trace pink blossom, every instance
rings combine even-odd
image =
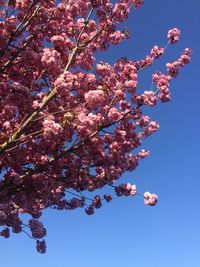
[[[179,66],[184,67],[186,63],[187,65],[190,61],[190,57],[187,55],[183,54],[178,60]]]
[[[87,215],[91,215],[94,214],[94,209],[93,205],[91,205],[85,209],[85,211]]]
[[[125,183],[127,184],[122,184],[116,187],[115,186],[115,191],[118,197],[119,196],[123,196],[121,195],[128,196],[130,195],[133,196],[136,194],[136,185],[132,185],[129,183]]]
[[[122,3],[116,3],[113,10],[113,14],[116,22],[122,22],[126,19],[127,19],[130,12],[129,4],[125,2],[120,2]]]
[[[92,90],[88,92],[85,95],[85,100],[87,104],[90,108],[96,108],[100,106],[105,102],[105,98],[104,91],[100,90]]]
[[[64,39],[62,35],[56,35],[52,37],[51,40],[51,41],[54,45],[54,47],[58,47],[63,45],[64,41]]]
[[[133,196],[135,195],[137,191],[136,190],[136,185],[131,185],[130,191],[130,195]]]
[[[176,28],[174,28],[170,30],[169,29],[167,37],[169,40],[171,44],[173,44],[177,42],[178,40],[179,42],[180,34],[180,30]]]
[[[151,133],[152,133],[158,130],[160,127],[158,123],[158,122],[155,121],[151,121],[149,124],[148,128]]]
[[[6,228],[0,231],[0,236],[2,236],[6,238],[9,238],[10,234],[10,231],[8,227],[6,227]]]
[[[111,70],[111,67],[108,63],[100,62],[96,65],[96,73],[102,75],[108,74]]]
[[[166,93],[160,93],[158,96],[161,101],[161,102],[165,103],[170,101],[171,100],[171,96],[170,93],[164,94]]]
[[[97,209],[101,207],[102,205],[101,199],[99,195],[96,195],[93,200],[92,203],[93,206]]]
[[[138,121],[138,125],[141,127],[147,126],[150,121],[150,117],[148,116],[142,116]]]
[[[83,207],[83,201],[80,199],[76,198],[72,198],[69,203],[70,207],[73,209],[74,209],[78,208]]]
[[[33,219],[29,221],[30,231],[31,229],[32,235],[35,238],[43,238],[46,234],[46,230],[41,222],[37,220],[36,220]]]
[[[36,243],[36,248],[38,252],[43,254],[44,253],[46,252],[46,244],[45,240],[39,241],[41,240],[37,240]]]
[[[183,55],[186,55],[190,57],[191,59],[192,54],[192,50],[188,48],[185,48],[183,52]]]
[[[44,135],[47,136],[56,135],[60,134],[62,130],[62,126],[60,124],[55,122],[54,120],[50,119],[45,119],[43,123]]]
[[[157,59],[161,56],[162,56],[164,52],[164,48],[159,48],[158,46],[154,46],[151,51],[150,55],[154,58]]]
[[[152,91],[145,91],[142,96],[143,102],[145,105],[154,106],[157,104],[157,98],[154,92]]]
[[[149,151],[147,151],[143,149],[138,153],[139,158],[141,158],[142,159],[147,157],[148,155],[149,157]]]
[[[149,206],[155,206],[157,204],[158,200],[158,196],[156,194],[152,194],[148,192],[145,192],[144,195],[144,203]]]
[[[41,61],[44,66],[45,67],[49,69],[49,71],[57,73],[60,71],[60,66],[62,62],[61,59],[60,53],[58,51],[47,48],[44,48],[43,53],[43,57],[42,55]]]
[[[152,75],[152,81],[156,83],[158,82],[160,77],[159,73],[155,73],[153,74]]]
[[[39,108],[39,103],[36,99],[35,101],[33,101],[32,107],[35,109]]]
[[[117,121],[120,117],[121,116],[119,111],[114,107],[110,109],[108,113],[108,118],[111,120]]]
[[[105,193],[104,198],[106,201],[106,202],[110,202],[112,199],[111,195],[110,194],[106,194]]]
[[[125,82],[125,87],[130,88],[134,88],[134,90],[137,86],[137,81],[135,80],[128,80],[126,81]]]
[[[116,45],[120,43],[120,42],[126,38],[125,34],[119,31],[118,31],[114,32],[114,33],[110,35],[111,41],[112,44]]]
[[[3,124],[3,128],[8,129],[12,126],[11,125],[9,121],[5,121]]]
[[[74,83],[76,79],[76,75],[74,75],[71,73],[67,71],[68,72],[64,72],[66,73],[61,75],[55,80],[54,85],[59,91],[59,93],[66,93],[64,94],[68,93],[65,91],[70,91],[73,87],[73,83]]]
[[[133,2],[133,4],[134,8],[138,8],[141,7],[141,6],[144,2],[144,0],[132,0]]]
[[[167,63],[166,66],[168,74],[169,75],[172,77],[176,78],[178,76],[179,68],[179,62],[177,61],[175,61],[171,63]]]

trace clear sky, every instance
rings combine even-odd
[[[135,172],[124,175],[121,181],[129,181],[136,184],[139,192],[149,191],[159,194],[159,204],[155,207],[146,207],[143,203],[143,199],[138,196],[134,198],[115,198],[111,203],[106,204],[92,216],[87,216],[82,209],[70,212],[62,212],[51,210],[44,213],[43,220],[48,232],[47,239],[47,252],[44,256],[36,252],[35,243],[24,234],[12,234],[11,238],[7,240],[0,238],[0,267],[60,267],[64,266],[77,267],[129,267],[200,267],[200,170],[200,141],[200,89],[199,85],[200,73],[200,14],[200,0],[146,0],[142,8],[132,13],[127,24],[132,33],[132,37],[119,46],[112,47],[109,53],[105,54],[103,59],[112,62],[119,57],[126,56],[132,59],[144,57],[154,45],[165,45],[167,30],[178,26],[182,32],[181,40],[177,45],[169,47],[164,58],[148,70],[144,71],[141,75],[139,89],[144,90],[148,89],[151,83],[151,73],[156,70],[163,69],[164,63],[177,58],[185,47],[193,49],[193,56],[191,64],[182,69],[179,77],[171,83],[172,101],[168,104],[161,104],[154,108],[145,109],[147,114],[160,123],[161,129],[144,143],[142,147],[150,150],[150,156],[141,162],[139,167]]]

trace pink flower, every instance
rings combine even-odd
[[[154,92],[155,91],[145,91],[142,96],[143,101],[144,105],[155,106],[157,103],[157,98]]]
[[[30,229],[32,233],[32,236],[35,238],[43,238],[46,234],[46,230],[41,222],[37,220],[33,219],[32,218],[29,222]]]
[[[94,214],[94,209],[93,205],[91,205],[85,209],[85,211],[87,215],[91,215]]]
[[[73,87],[73,84],[76,78],[76,76],[71,73],[67,71],[66,71],[64,75],[61,75],[55,80],[54,85],[56,88],[62,92],[62,91],[66,93],[66,91],[70,91]]]
[[[147,157],[148,155],[149,157],[149,151],[147,151],[143,149],[138,153],[139,158],[143,159]]]
[[[134,196],[136,193],[136,185],[132,185],[129,183],[125,183],[127,184],[122,184],[118,186],[115,187],[115,191],[117,196],[131,196],[129,195]]]
[[[136,185],[131,185],[130,191],[130,195],[133,196],[135,195],[137,191],[136,190]]]
[[[105,99],[104,91],[102,90],[92,90],[88,92],[85,95],[85,100],[88,106],[88,107],[92,108],[96,108],[100,106],[104,103]]]
[[[173,44],[177,42],[178,40],[179,42],[180,34],[180,30],[176,28],[174,28],[170,30],[169,29],[167,37],[169,40],[171,44]]]
[[[152,76],[152,81],[156,83],[158,82],[160,77],[159,73],[153,73]]]
[[[192,50],[188,48],[185,48],[183,52],[183,55],[186,55],[190,57],[191,59],[192,54]]]
[[[158,200],[158,196],[156,194],[152,194],[148,192],[145,192],[144,195],[144,203],[149,206],[155,206],[157,204]]]
[[[148,126],[149,130],[150,132],[151,130],[151,134],[152,133],[158,130],[160,127],[158,123],[159,122],[153,121],[152,120],[149,124],[149,128]]]
[[[148,125],[150,121],[150,117],[148,116],[142,116],[139,120],[137,124],[141,127],[147,126]]]
[[[45,119],[43,123],[44,131],[44,136],[48,137],[49,136],[53,135],[57,135],[61,133],[62,129],[62,127],[58,122],[57,124],[54,120],[50,119]]]
[[[32,107],[35,109],[39,108],[39,103],[36,99],[34,102],[33,100]]]
[[[96,69],[96,73],[102,75],[109,74],[111,70],[111,67],[108,63],[100,62],[98,64],[97,62]]]
[[[63,36],[59,35],[56,35],[51,38],[51,42],[53,43],[54,47],[56,47],[63,46],[64,40]]]
[[[43,50],[43,54],[41,60],[42,63],[44,67],[48,68],[49,71],[57,73],[60,71],[60,67],[62,62],[61,60],[61,56],[59,52],[53,49],[53,50],[49,48],[44,48]]]
[[[158,46],[154,46],[151,51],[150,53],[151,57],[152,57],[156,59],[157,59],[161,56],[162,56],[164,52],[164,48],[159,48]]]
[[[179,62],[177,61],[175,61],[171,63],[167,63],[166,66],[168,74],[169,75],[172,77],[176,78],[178,76],[179,70]]]
[[[120,3],[116,3],[113,10],[113,14],[116,22],[122,22],[126,19],[127,19],[130,12],[130,10],[128,2],[126,3],[121,2],[123,3],[118,2]]]
[[[132,0],[133,2],[134,9],[135,8],[137,8],[141,7],[144,2],[144,0]]]
[[[105,193],[104,198],[106,201],[106,202],[110,202],[112,199],[111,195],[110,194],[106,194]]]
[[[76,198],[72,198],[69,203],[69,204],[72,209],[83,207],[83,201],[80,199]]]
[[[40,240],[42,241],[37,240],[36,243],[36,248],[38,252],[43,254],[44,253],[46,252],[46,244],[45,240]]]
[[[187,55],[183,54],[178,60],[178,62],[181,67],[183,67],[190,62],[190,57]]]
[[[114,33],[110,35],[111,43],[115,45],[119,44],[120,42],[126,38],[125,34],[119,31],[118,31],[114,32]]]
[[[117,109],[117,108],[114,107],[110,109],[108,113],[108,118],[111,120],[117,121],[120,117],[120,113]]]
[[[8,227],[6,227],[6,228],[0,231],[0,236],[2,236],[6,238],[9,238],[10,234],[10,231]]]
[[[5,121],[3,124],[3,128],[8,129],[10,129],[11,125],[9,121]]]
[[[101,199],[99,195],[96,195],[93,200],[92,203],[93,206],[97,209],[101,207],[102,205]]]
[[[165,103],[170,101],[171,99],[171,97],[170,92],[166,94],[164,93],[160,93],[158,96],[162,103]]]

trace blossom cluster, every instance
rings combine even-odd
[[[136,190],[136,186],[131,183],[121,183],[117,182],[125,172],[135,170],[142,159],[146,158],[150,153],[144,149],[139,149],[144,139],[159,130],[159,124],[143,113],[142,105],[154,106],[161,102],[167,102],[171,99],[170,82],[179,74],[179,70],[190,62],[192,52],[187,47],[177,60],[166,64],[166,73],[157,72],[152,75],[152,87],[141,90],[138,86],[138,78],[141,71],[153,65],[156,60],[163,56],[168,45],[176,43],[180,37],[180,30],[176,28],[170,29],[167,35],[168,42],[165,48],[155,45],[144,58],[133,60],[124,57],[119,59],[113,64],[98,59],[96,53],[105,51],[113,45],[118,45],[129,36],[128,29],[120,26],[129,16],[132,7],[136,9],[142,6],[145,0],[121,0],[113,3],[109,0],[71,0],[65,1],[43,0],[17,0],[15,1],[0,1],[0,158],[0,236],[8,238],[11,232],[19,233],[23,231],[25,226],[30,236],[36,240],[36,250],[43,254],[46,250],[45,236],[47,231],[40,220],[44,209],[71,210],[83,208],[88,215],[92,214],[106,202],[112,201],[112,193],[103,192],[110,186],[116,196],[141,196]],[[157,195],[145,192],[144,201],[147,206],[154,206],[158,200]],[[21,214],[28,214],[32,217],[26,225],[21,218]],[[104,196],[95,192],[101,189]]]
[[[37,220],[33,219],[32,218],[29,222],[30,229],[32,233],[32,236],[35,238],[39,238],[39,239],[43,238],[46,234],[46,230],[41,222]]]
[[[156,194],[152,194],[148,192],[145,192],[144,195],[144,200],[145,204],[151,206],[155,206],[158,201],[158,196]]]
[[[115,191],[117,196],[123,196],[121,195],[128,196],[134,196],[136,193],[136,185],[132,185],[129,183],[125,184],[122,184],[116,187],[115,186]]]

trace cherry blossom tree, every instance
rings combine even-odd
[[[123,0],[113,3],[109,0],[69,0],[65,1],[43,0],[0,0],[0,149],[0,235],[8,239],[11,230],[15,233],[25,232],[36,240],[36,249],[43,254],[47,248],[44,239],[46,231],[40,219],[44,209],[53,208],[60,210],[71,210],[82,207],[89,216],[102,206],[102,201],[109,202],[112,198],[111,194],[97,195],[94,190],[111,187],[117,196],[137,196],[136,185],[129,183],[120,184],[118,180],[124,172],[134,170],[138,165],[140,160],[148,156],[149,152],[143,149],[139,150],[143,140],[159,129],[159,124],[142,113],[143,105],[154,106],[159,102],[167,102],[171,99],[169,87],[171,79],[177,77],[180,68],[190,62],[191,50],[186,48],[177,60],[166,64],[166,73],[157,72],[152,74],[152,87],[139,94],[137,84],[139,72],[150,66],[163,55],[168,45],[177,43],[181,32],[176,28],[169,30],[165,47],[154,46],[146,57],[140,60],[120,58],[112,65],[103,61],[99,61],[94,57],[101,51],[105,51],[129,37],[128,29],[123,26],[131,11],[135,12],[143,4],[143,0]],[[157,195],[145,192],[143,197],[146,205],[154,206],[158,199]],[[22,213],[32,216],[26,225],[22,219]]]

